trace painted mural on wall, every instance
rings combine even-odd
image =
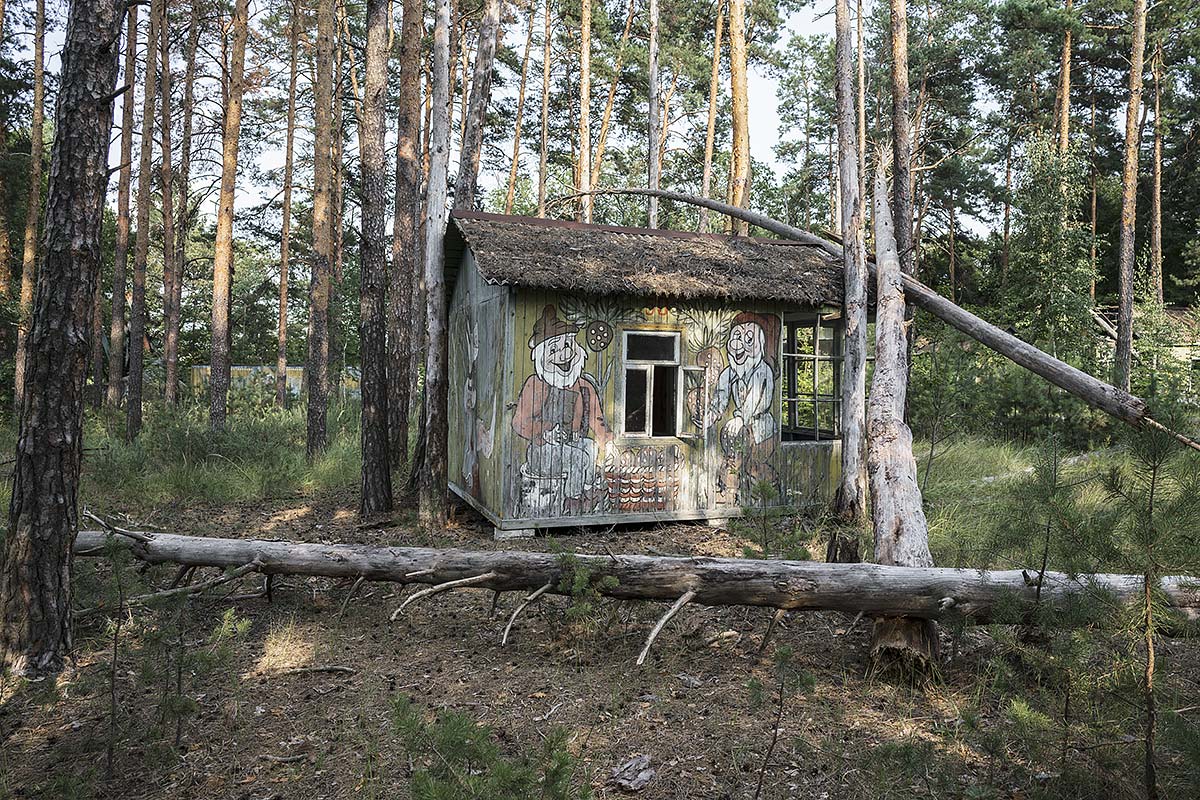
[[[466,368],[461,397],[462,419],[464,424],[462,461],[460,471],[466,489],[475,497],[481,497],[480,460],[491,458],[494,449],[497,406],[499,393],[495,387],[496,361],[494,357],[481,362],[479,324],[472,315],[465,315],[462,339],[465,346]],[[496,345],[492,344],[488,349],[493,352]],[[494,331],[490,342],[496,342]],[[498,355],[491,351],[488,356]]]

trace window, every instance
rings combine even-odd
[[[841,405],[840,377],[842,357],[841,319],[835,314],[788,315],[784,317],[782,351],[782,433],[784,441],[833,439],[838,437]]]
[[[679,334],[675,332],[625,331],[624,336],[624,395],[623,430],[624,434],[661,437],[678,435],[679,401]]]

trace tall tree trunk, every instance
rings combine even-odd
[[[748,125],[748,100],[746,34],[746,9],[745,0],[729,0],[730,17],[729,21],[732,112],[732,151],[731,182],[732,204],[739,207],[748,208],[751,175],[749,134]],[[748,235],[748,225],[739,219],[734,226],[737,235]]]
[[[210,390],[210,427],[215,430],[223,429],[226,423],[228,394],[230,381],[230,309],[234,256],[233,226],[235,193],[238,163],[242,100],[244,89],[244,66],[248,32],[248,0],[237,0],[231,17],[232,47],[229,70],[227,98],[222,131],[222,169],[214,245]]]
[[[1010,136],[1007,142],[1005,152],[1005,182],[1003,208],[1003,222],[1001,264],[1002,281],[1007,282],[1010,262],[1012,191],[1012,141]]]
[[[433,115],[430,139],[430,169],[427,188],[424,267],[427,297],[425,318],[428,342],[425,352],[425,405],[426,451],[420,489],[419,508],[422,525],[431,528],[443,527],[447,517],[446,485],[447,477],[446,441],[447,409],[445,290],[443,270],[443,257],[449,151],[449,121],[446,110],[449,102],[449,54],[448,31],[450,20],[449,0],[437,0],[433,47],[432,91]]]
[[[309,318],[305,380],[307,391],[307,416],[306,451],[310,459],[323,452],[327,444],[328,371],[329,353],[329,315],[332,254],[332,137],[334,18],[333,0],[319,0],[317,15],[317,37],[315,57],[314,104],[314,147],[312,205],[314,242],[309,297]]]
[[[163,296],[165,377],[164,400],[168,406],[175,406],[178,395],[178,347],[180,323],[180,310],[176,302],[176,285],[183,285],[179,274],[182,264],[175,244],[174,187],[174,175],[172,166],[170,32],[169,12],[164,8],[158,45],[160,61],[160,96],[161,100],[160,123],[161,151],[160,162],[161,215],[163,234]],[[185,110],[185,117],[191,114],[191,108]]]
[[[1162,231],[1162,146],[1161,99],[1162,50],[1161,42],[1157,48],[1153,66],[1154,93],[1153,154],[1153,175],[1151,219],[1151,280],[1158,304],[1164,303]]]
[[[400,50],[400,81],[398,101],[396,164],[392,261],[388,299],[388,382],[392,388],[388,412],[392,468],[404,469],[408,464],[409,413],[412,376],[412,330],[416,319],[412,312],[413,287],[418,271],[417,239],[421,176],[419,141],[421,122],[421,42],[424,32],[424,5],[422,0],[404,0]]]
[[[1133,32],[1131,62],[1129,77],[1129,97],[1126,115],[1119,254],[1119,297],[1118,332],[1113,372],[1115,386],[1129,392],[1131,385],[1131,360],[1132,352],[1136,208],[1139,160],[1140,123],[1139,114],[1142,102],[1146,17],[1146,0],[1135,0],[1133,11]]]
[[[1093,84],[1091,103],[1090,140],[1091,153],[1090,162],[1091,195],[1090,218],[1090,242],[1089,261],[1091,273],[1090,288],[1090,299],[1094,305],[1095,301],[1098,266],[1097,212],[1098,186],[1097,148],[1096,129],[1096,99],[1095,88]]]
[[[17,409],[21,407],[27,358],[26,346],[32,311],[34,286],[38,261],[38,224],[42,210],[41,182],[44,147],[44,74],[45,0],[36,0],[35,12],[33,83],[33,99],[30,132],[31,136],[28,196],[23,241],[22,273],[19,300],[19,318],[15,363],[14,401]],[[2,277],[7,283],[7,273]]]
[[[289,80],[285,143],[285,159],[283,181],[278,312],[276,378],[276,405],[281,408],[287,403],[287,345],[288,323],[288,294],[290,271],[290,236],[293,186],[299,39],[300,35],[300,9],[299,0],[292,0],[289,22]]]
[[[591,188],[591,151],[590,132],[591,34],[592,0],[583,0],[581,8],[580,63],[579,90],[580,94],[579,119],[579,151],[577,161],[577,192],[581,194],[580,209],[582,221],[590,223],[593,215],[594,201],[590,194]]]
[[[360,146],[362,182],[362,215],[360,309],[361,391],[361,434],[362,474],[359,512],[364,518],[389,511],[393,508],[388,425],[389,389],[387,375],[387,273],[385,171],[385,114],[387,81],[389,0],[368,0],[366,11],[366,38]]]
[[[181,309],[182,290],[186,261],[186,246],[194,212],[191,203],[190,182],[194,115],[190,112],[183,115],[181,132],[179,168],[175,179],[179,187],[178,210],[176,216],[176,263],[179,267],[174,288],[173,303]],[[197,53],[199,43],[201,16],[204,0],[193,0],[190,9],[184,58],[185,62],[184,80],[182,96],[182,107],[187,110],[193,108]]]
[[[875,364],[867,412],[868,456],[872,513],[875,535],[875,562],[886,566],[933,567],[933,562],[928,545],[928,531],[912,448],[912,434],[904,418],[907,391],[908,357],[903,280],[897,253],[881,154],[875,177],[875,230],[877,273],[877,294]],[[937,656],[937,633],[931,621],[906,617],[886,617],[875,620],[871,655],[879,663],[905,661],[923,667]]]
[[[125,335],[126,281],[130,227],[131,166],[135,96],[138,5],[130,5],[128,11],[125,44],[123,80],[125,88],[122,104],[122,131],[121,136],[115,247],[109,340],[108,380],[105,403],[115,408],[121,403],[123,378],[125,373]]]
[[[9,221],[7,215],[7,204],[4,200],[7,196],[7,188],[4,182],[4,176],[0,173],[0,301],[7,302],[11,295],[11,242],[9,234]],[[5,121],[0,120],[0,154],[7,151],[7,134]],[[5,11],[5,5],[4,0],[0,0],[0,39],[3,38]],[[7,336],[7,332],[0,330],[0,335]],[[0,341],[0,345],[6,344],[6,341]]]
[[[132,442],[141,432],[143,414],[143,373],[145,354],[146,305],[145,301],[146,273],[149,250],[149,239],[154,121],[156,116],[157,60],[153,55],[163,12],[164,0],[152,0],[150,8],[143,83],[144,87],[137,194],[137,218],[128,341],[128,375],[126,407],[126,438]]]
[[[1057,132],[1058,146],[1060,154],[1065,154],[1069,148],[1070,118],[1071,67],[1072,61],[1072,17],[1073,0],[1064,0],[1067,25],[1063,35],[1060,63],[1060,72],[1058,92],[1059,104],[1057,110]]]
[[[625,49],[630,35],[634,13],[634,1],[631,0],[628,7],[625,25],[617,49],[616,59],[604,109],[601,120],[601,124],[592,161],[591,186],[595,189],[599,185],[607,139],[615,103],[615,99],[624,62]]]
[[[841,480],[834,509],[842,521],[856,527],[865,521],[867,489],[865,423],[865,365],[867,338],[867,275],[862,214],[859,194],[858,143],[852,61],[854,57],[850,28],[849,0],[835,0],[836,102],[841,198],[841,235],[843,246],[845,339],[841,381],[842,397],[841,420]],[[848,535],[833,533],[827,553],[828,561],[858,561],[857,534]]]
[[[952,193],[947,206],[948,224],[948,249],[949,297],[952,302],[957,302],[959,281],[957,273],[956,231],[955,204]]]
[[[88,400],[93,409],[100,409],[103,405],[105,385],[104,378],[105,355],[103,346],[104,326],[103,301],[104,297],[103,286],[103,269],[97,276],[92,302],[92,337],[90,347],[90,357],[92,381],[88,394]]]
[[[866,143],[867,139],[866,106],[866,81],[864,19],[863,0],[857,0],[856,7],[857,84],[858,159],[860,213],[865,231],[866,224]]]
[[[513,145],[512,155],[504,205],[504,214],[511,214],[515,198],[516,185],[520,164],[520,146],[526,96],[527,82],[534,28],[534,20],[537,6],[530,2],[528,23],[520,76],[516,113],[514,124]]]
[[[701,196],[706,198],[710,197],[715,137],[715,130],[720,83],[720,61],[725,13],[725,0],[717,0],[714,40],[709,89],[707,118],[702,179]],[[701,207],[699,211],[698,231],[703,233],[708,231],[708,209]]]
[[[47,198],[43,260],[37,281],[13,476],[12,492],[0,571],[0,668],[32,678],[60,670],[72,644],[71,576],[73,540],[78,529],[77,495],[82,454],[83,398],[92,321],[92,299],[102,266],[101,234],[107,179],[107,158],[125,3],[119,0],[74,0],[70,7],[62,55]]]
[[[906,0],[890,0],[892,55],[893,109],[892,113],[893,175],[893,202],[894,234],[902,271],[908,275],[914,275],[913,220],[912,174],[911,169],[912,150],[909,111],[909,85]]]
[[[483,15],[479,27],[479,34],[470,92],[470,98],[465,117],[459,167],[455,185],[455,208],[465,210],[474,209],[483,136],[490,99],[495,55],[500,21],[500,0],[486,0]]]
[[[648,189],[658,189],[660,181],[659,173],[660,121],[659,116],[660,90],[658,72],[658,42],[659,8],[658,0],[649,0],[648,84],[648,130],[647,159]],[[658,228],[658,198],[650,194],[647,198],[647,223],[650,228]]]
[[[543,68],[541,94],[540,140],[539,145],[538,202],[537,217],[545,217],[546,213],[547,166],[548,156],[549,107],[551,70],[551,37],[552,31],[551,0],[545,0],[543,23]]]

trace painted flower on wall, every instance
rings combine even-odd
[[[588,324],[585,334],[588,347],[595,352],[599,352],[607,348],[612,341],[614,334],[612,326],[605,322],[600,320],[594,320]]]

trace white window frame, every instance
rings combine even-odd
[[[680,357],[682,336],[681,331],[628,329],[622,331],[622,362],[620,376],[620,395],[619,432],[622,437],[645,439],[664,439],[679,438],[682,421],[683,405],[682,365]],[[663,366],[674,366],[676,373],[676,414],[674,431],[670,434],[655,436],[653,430],[654,369]],[[646,375],[645,417],[646,427],[640,431],[630,431],[625,428],[626,417],[627,373],[631,369],[638,369]],[[674,352],[672,360],[656,360],[630,359],[628,355],[629,339],[630,335],[639,336],[654,336],[674,339]]]

